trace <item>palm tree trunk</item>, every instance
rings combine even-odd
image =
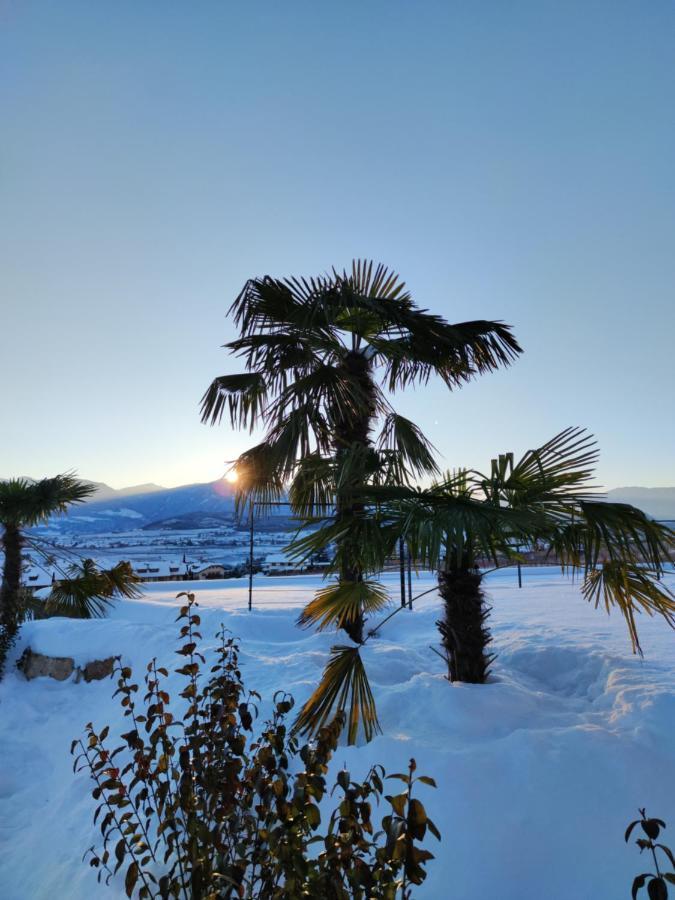
[[[371,446],[370,433],[375,412],[375,386],[372,378],[370,361],[362,352],[352,351],[346,355],[342,365],[347,380],[358,387],[363,396],[363,401],[357,408],[349,410],[337,424],[335,434],[335,452],[338,463],[356,444],[367,448]],[[364,503],[354,500],[354,492],[365,483],[367,472],[357,467],[336,498],[336,522],[348,523],[364,513]],[[359,582],[363,580],[364,575],[359,544],[347,531],[340,548],[343,559],[339,574],[339,581]],[[351,639],[357,643],[363,642],[364,619],[362,614],[358,619],[346,625],[344,629]]]
[[[16,637],[19,626],[19,615],[21,583],[21,534],[19,528],[14,525],[6,524],[3,537],[4,561],[2,583],[0,590],[0,676],[3,670],[6,656]]]
[[[486,623],[491,609],[485,602],[481,586],[482,576],[477,570],[465,569],[439,571],[439,592],[444,604],[444,618],[437,623],[446,652],[449,680],[480,684],[485,682],[494,656],[487,653],[487,648],[492,639]]]

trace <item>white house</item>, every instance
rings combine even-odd
[[[309,567],[304,563],[300,563],[294,560],[290,559],[283,553],[275,553],[267,556],[262,564],[262,570],[265,575],[286,574],[296,574],[306,572]]]

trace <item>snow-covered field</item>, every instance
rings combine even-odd
[[[645,660],[632,656],[623,620],[588,608],[576,587],[552,568],[525,569],[522,591],[512,570],[490,575],[486,583],[493,602],[494,650],[499,653],[492,683],[484,686],[450,685],[443,677],[442,662],[428,647],[438,643],[435,623],[440,609],[434,592],[413,612],[402,611],[364,651],[385,734],[364,747],[340,749],[333,762],[361,775],[377,760],[389,771],[403,771],[413,755],[421,772],[435,777],[439,790],[424,789],[422,800],[443,834],[440,846],[432,838],[427,845],[436,855],[418,897],[503,900],[611,900],[629,896],[632,876],[650,867],[623,839],[623,830],[641,805],[667,821],[675,832],[675,635],[661,621],[645,619],[640,623]],[[6,900],[123,898],[122,883],[100,888],[81,855],[98,838],[91,825],[93,804],[86,775],[72,776],[69,746],[88,720],[123,731],[120,708],[111,700],[114,682],[61,683],[45,678],[27,682],[13,667],[0,685],[0,896]],[[197,591],[204,637],[210,639],[222,621],[240,638],[246,683],[269,699],[276,688],[289,690],[300,704],[316,684],[335,636],[298,630],[293,622],[319,580],[315,576],[266,578],[256,577],[255,611],[248,614],[246,581],[147,584],[142,600],[119,603],[108,620],[82,621],[55,619],[25,625],[15,655],[28,645],[40,653],[74,656],[78,662],[120,653],[141,680],[145,663],[155,655],[166,665],[174,664],[176,593],[187,588]],[[431,575],[416,579],[415,594],[434,585]],[[386,577],[396,599],[399,581],[394,573]]]

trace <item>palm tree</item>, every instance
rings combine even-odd
[[[661,614],[671,627],[675,626],[675,596],[659,581],[665,566],[670,561],[675,533],[631,505],[605,502],[591,483],[597,450],[594,438],[582,429],[568,428],[540,447],[527,451],[517,463],[510,452],[493,459],[490,474],[462,470],[423,492],[400,491],[388,510],[406,535],[416,559],[438,571],[439,591],[445,611],[439,625],[450,681],[485,682],[493,656],[488,651],[491,638],[487,624],[489,612],[482,590],[483,572],[479,566],[489,561],[496,567],[518,562],[521,547],[544,546],[550,559],[559,563],[565,572],[583,574],[582,593],[585,598],[608,611],[615,606],[626,620],[633,650],[641,653],[635,617],[638,611]]]
[[[415,424],[393,411],[385,392],[427,382],[432,375],[437,375],[452,389],[476,376],[510,363],[521,351],[507,324],[482,320],[454,324],[417,307],[398,276],[384,266],[355,260],[350,270],[309,279],[264,277],[249,280],[230,309],[240,335],[224,347],[244,360],[245,373],[216,378],[202,397],[202,421],[216,424],[227,410],[232,426],[252,429],[261,423],[266,429],[265,440],[241,455],[237,463],[242,500],[263,504],[281,496],[285,484],[292,480],[290,497],[295,513],[306,518],[331,514],[337,536],[337,571],[340,587],[320,604],[357,644],[363,640],[364,612],[381,608],[382,596],[367,580],[369,546],[376,537],[368,511],[358,494],[367,483],[405,483],[410,477],[437,473],[431,447]],[[316,606],[305,610],[306,621],[315,621]],[[376,421],[381,425],[379,436],[374,435]]]
[[[8,651],[16,638],[22,620],[27,611],[27,604],[21,585],[22,549],[29,540],[24,531],[45,521],[52,515],[65,512],[69,506],[86,500],[96,490],[94,485],[77,479],[71,472],[35,482],[20,478],[0,482],[0,520],[4,558],[2,582],[0,589],[0,674]],[[49,611],[86,617],[102,614],[113,595],[136,596],[136,579],[127,563],[121,563],[109,570],[99,570],[91,560],[85,560],[81,567],[74,566],[54,586],[48,602]],[[35,549],[47,556],[46,551],[41,551],[39,542],[31,541]]]
[[[494,656],[490,652],[489,612],[481,586],[485,572],[478,565],[488,562],[495,567],[512,564],[521,558],[519,547],[543,545],[566,573],[582,573],[582,597],[609,612],[616,607],[626,620],[633,651],[641,653],[636,623],[636,613],[659,614],[675,628],[675,597],[659,580],[672,555],[675,533],[630,505],[604,502],[591,482],[597,451],[594,439],[582,429],[568,428],[537,449],[527,451],[516,464],[512,452],[493,459],[489,475],[471,469],[452,474],[425,491],[401,486],[370,487],[360,500],[374,507],[386,530],[389,550],[402,534],[409,543],[416,562],[436,570],[444,614],[438,624],[449,680],[483,684]],[[338,709],[348,709],[349,715],[370,720],[376,726],[364,729],[367,738],[378,727],[374,701],[357,648],[335,648],[322,680],[301,711],[296,724],[299,730],[313,732]],[[329,526],[296,543],[298,553],[314,552],[333,537]],[[364,642],[379,630],[380,625],[370,631]]]

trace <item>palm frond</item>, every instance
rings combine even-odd
[[[535,504],[547,506],[552,513],[562,505],[563,511],[571,503],[597,496],[597,490],[590,485],[598,455],[595,438],[583,428],[568,427],[536,449],[528,450],[514,466],[512,454],[503,454],[497,459],[493,459],[491,475],[484,488],[494,496],[502,498],[512,506],[531,506]]]
[[[335,484],[336,494],[342,498],[347,494],[352,495],[356,489],[366,484],[370,478],[377,473],[381,465],[380,454],[371,446],[357,441],[347,446],[343,446],[337,455],[335,466]]]
[[[92,618],[103,617],[116,597],[132,599],[141,596],[137,586],[138,580],[128,562],[121,562],[109,569],[99,569],[92,559],[84,559],[81,564],[74,564],[68,568],[68,577],[61,579],[55,583],[46,602],[46,609],[49,614],[58,614],[75,618]]]
[[[227,407],[232,427],[247,428],[252,431],[262,414],[267,398],[267,387],[265,379],[261,373],[243,373],[217,377],[211,384],[201,399],[201,421],[206,424],[219,424]]]
[[[0,523],[30,527],[46,520],[52,515],[65,512],[70,505],[83,502],[93,495],[97,489],[95,485],[77,478],[72,471],[63,474],[33,482],[23,478],[0,481]]]
[[[342,274],[342,283],[347,284],[360,297],[374,298],[391,301],[396,300],[400,306],[407,309],[411,304],[410,295],[399,275],[382,263],[375,265],[372,260],[358,259],[352,261],[351,276],[347,275],[346,270]]]
[[[294,724],[294,731],[303,734],[314,734],[337,714],[342,713],[346,714],[348,745],[356,744],[361,729],[365,741],[369,742],[376,734],[381,732],[374,699],[358,647],[346,646],[334,646],[319,685],[302,708]]]
[[[334,508],[335,498],[335,465],[332,459],[323,456],[316,451],[303,456],[298,462],[289,491],[289,501],[294,512],[298,515],[308,519],[327,515]]]
[[[288,414],[288,410],[303,407],[309,411],[314,410],[321,413],[322,418],[334,427],[336,423],[351,419],[362,414],[363,406],[371,404],[371,398],[366,395],[362,386],[356,378],[351,377],[345,369],[338,366],[319,363],[307,375],[294,381],[281,391],[269,409],[269,420],[280,424]]]
[[[663,567],[671,561],[675,544],[675,533],[666,526],[648,518],[644,512],[626,504],[597,501],[581,501],[564,524],[552,527],[549,539],[552,548],[564,563],[577,567],[583,565],[587,570],[596,566],[605,559],[644,564],[658,575],[663,571]]]
[[[368,580],[358,582],[348,581],[336,582],[318,590],[314,598],[304,609],[298,619],[297,624],[302,627],[316,625],[318,632],[330,627],[342,628],[359,620],[362,616],[378,612],[388,604],[389,598],[387,591],[379,582]]]
[[[528,509],[513,509],[488,503],[474,492],[479,480],[470,472],[460,470],[446,475],[444,480],[425,490],[411,488],[402,485],[365,487],[360,496],[366,502],[377,506],[380,518],[391,540],[397,535],[407,542],[414,558],[433,569],[445,564],[457,565],[461,562],[470,566],[476,559],[483,558],[497,562],[497,556],[517,559],[517,547],[534,541],[548,521],[539,511]]]
[[[407,317],[408,333],[389,338],[386,334],[371,342],[379,360],[385,365],[388,387],[392,392],[413,383],[426,383],[432,375],[439,375],[450,389],[456,387],[476,376],[510,364],[522,350],[513,335],[509,326],[499,322],[479,321],[449,324],[439,317],[417,310]]]
[[[659,613],[671,628],[675,628],[675,595],[661,583],[654,581],[649,572],[637,564],[628,564],[618,560],[606,562],[587,573],[582,590],[585,599],[594,604],[597,609],[601,604],[609,614],[613,607],[618,608],[626,621],[634,653],[642,653],[637,630],[635,615],[643,612],[651,616]]]
[[[290,557],[300,561],[304,561],[334,545],[334,552],[326,570],[327,574],[336,574],[354,567],[365,574],[373,574],[381,572],[386,561],[395,550],[398,533],[391,523],[384,522],[380,518],[364,513],[360,515],[331,519],[325,524],[291,542],[286,549]]]
[[[240,516],[252,502],[259,508],[266,508],[282,499],[284,491],[284,483],[282,475],[285,465],[285,458],[283,452],[279,453],[276,446],[266,441],[251,448],[240,455],[234,465],[238,476],[236,484],[235,507]]]
[[[420,477],[424,475],[438,474],[439,470],[434,457],[435,448],[426,438],[417,425],[410,420],[392,411],[384,419],[378,443],[379,448],[393,451],[400,456],[401,462],[400,481],[404,483],[408,480],[403,474],[409,472],[415,476]]]

